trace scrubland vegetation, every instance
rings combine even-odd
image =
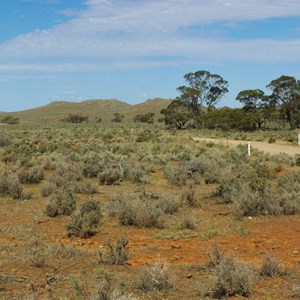
[[[233,147],[211,142],[194,143],[192,137],[200,134],[208,136],[269,141],[271,137],[277,141],[294,142],[295,131],[249,132],[196,131],[190,130],[181,131],[165,130],[162,125],[142,119],[140,124],[129,124],[115,121],[108,126],[102,123],[92,123],[33,126],[28,125],[2,126],[0,130],[0,215],[0,299],[211,299],[238,296],[254,299],[295,299],[299,298],[300,274],[299,258],[300,246],[300,168],[298,159],[285,154],[275,155],[266,154],[254,149],[249,158],[245,145]]]

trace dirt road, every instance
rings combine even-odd
[[[257,148],[259,150],[267,153],[274,154],[285,153],[292,156],[299,154],[300,156],[300,147],[295,145],[284,145],[276,144],[272,143],[272,144],[264,142],[260,142],[250,141],[250,143],[253,148]],[[194,141],[199,142],[205,141],[206,142],[210,142],[219,143],[227,145],[237,146],[239,144],[247,144],[248,142],[249,141],[235,140],[216,139],[210,138],[193,138]]]

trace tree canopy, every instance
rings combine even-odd
[[[189,83],[189,86],[181,86],[176,89],[180,92],[180,96],[175,99],[187,105],[195,116],[200,116],[204,105],[206,106],[209,112],[216,104],[228,91],[228,82],[221,77],[222,76],[215,74],[211,74],[209,71],[201,70],[193,73],[189,73],[184,76],[185,80]]]
[[[285,117],[291,128],[295,128],[297,125],[297,116],[300,114],[299,105],[296,104],[300,101],[300,81],[291,76],[282,75],[278,78],[270,82],[267,86],[272,92],[271,97],[276,104],[281,106],[284,113]]]

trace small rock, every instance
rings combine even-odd
[[[299,251],[298,250],[294,250],[293,253],[294,254],[299,254]]]
[[[175,249],[180,249],[181,247],[182,246],[172,245],[170,246]]]
[[[189,279],[193,277],[193,276],[194,275],[190,274],[188,275],[187,276],[188,280]]]

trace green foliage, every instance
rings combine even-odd
[[[88,123],[88,116],[84,116],[79,114],[70,114],[64,119],[62,119],[63,122],[72,123],[81,123],[85,122]]]
[[[295,128],[298,123],[299,119],[300,107],[300,81],[295,79],[294,77],[290,76],[283,75],[276,79],[271,81],[267,86],[272,92],[271,96],[274,102],[282,107],[285,117],[291,128]]]
[[[6,137],[4,137],[0,136],[0,149],[1,147],[5,147],[9,145],[10,145],[11,141]]]
[[[184,76],[185,80],[189,83],[189,86],[181,86],[177,88],[180,94],[177,100],[187,105],[191,111],[195,116],[200,116],[202,107],[205,103],[209,111],[213,108],[218,101],[228,92],[228,82],[219,75],[215,74],[211,74],[210,72],[204,70],[200,70],[193,73],[189,73]]]
[[[113,118],[110,120],[113,122],[119,123],[122,122],[122,121],[124,117],[125,116],[121,114],[117,112],[113,114]]]
[[[223,107],[223,108],[212,110],[205,115],[204,119],[204,123],[206,127],[210,129],[233,130],[251,131],[257,128],[257,121],[256,117],[254,113],[250,111],[246,111],[242,109],[232,109],[227,107]]]
[[[174,126],[178,129],[184,129],[186,126],[188,122],[192,120],[192,114],[191,114],[187,105],[178,100],[173,100],[166,109],[161,110],[161,114],[164,115],[164,121],[166,125],[170,126]]]
[[[20,122],[18,117],[14,117],[10,115],[7,116],[2,119],[1,120],[2,123],[5,123],[9,125],[15,125],[20,123]]]
[[[236,98],[236,100],[237,100],[244,104],[244,105],[243,109],[247,112],[251,112],[254,117],[255,117],[256,126],[259,130],[261,128],[263,124],[267,119],[271,117],[272,111],[274,110],[274,106],[272,100],[272,98],[265,95],[265,94],[262,90],[256,89],[254,90],[244,90],[239,93]]]
[[[138,122],[152,124],[154,123],[154,115],[156,114],[152,113],[147,113],[145,114],[140,114],[136,115],[133,119],[134,122]]]

